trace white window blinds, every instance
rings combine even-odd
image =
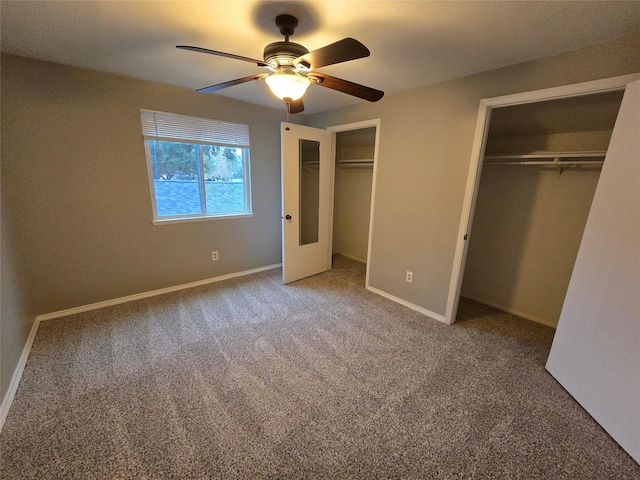
[[[250,148],[248,125],[232,123],[211,119],[140,109],[143,135],[145,140],[152,140],[207,144],[243,148]]]

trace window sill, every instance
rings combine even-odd
[[[253,217],[253,213],[238,213],[238,214],[207,216],[180,218],[156,219],[151,222],[154,226],[171,224],[182,223],[195,222],[217,220],[237,219],[242,218],[248,218]]]

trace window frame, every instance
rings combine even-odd
[[[151,198],[153,219],[152,225],[161,225],[199,221],[217,220],[253,217],[251,178],[250,147],[248,139],[248,125],[239,124],[206,118],[144,109],[140,109],[141,118],[143,123],[143,140]],[[150,145],[154,142],[163,142],[182,143],[196,146],[198,177],[198,186],[202,213],[189,213],[170,215],[158,215],[158,209],[153,165]],[[241,150],[243,195],[245,210],[241,212],[223,213],[208,213],[206,203],[207,189],[204,171],[204,162],[201,145],[229,148],[236,148]],[[211,140],[199,138],[185,138],[183,133],[181,138],[174,138],[166,136],[158,135],[156,125],[156,135],[145,134],[144,115],[151,113],[161,115],[166,115],[174,117],[184,117],[187,122],[192,120],[221,124],[223,128],[236,127],[246,129],[246,144],[236,144],[234,138],[229,142]]]

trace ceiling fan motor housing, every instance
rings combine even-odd
[[[310,52],[308,49],[302,45],[296,43],[285,41],[270,43],[265,47],[263,55],[265,63],[266,63],[275,67],[284,66],[291,66],[293,61],[293,60]]]

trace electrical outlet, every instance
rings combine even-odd
[[[219,259],[218,251],[212,251],[211,256],[212,261],[218,261]]]
[[[413,279],[413,272],[409,271],[406,271],[406,276],[405,278],[406,282],[411,283],[412,283]]]

